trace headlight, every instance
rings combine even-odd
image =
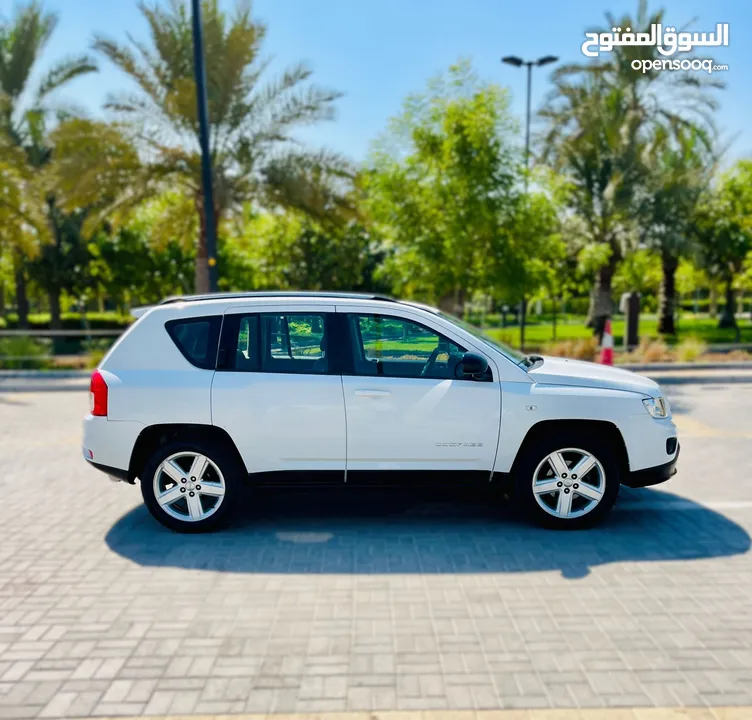
[[[659,397],[657,398],[649,398],[643,399],[643,404],[648,412],[655,418],[665,418],[670,416],[670,409],[668,401],[663,397]]]

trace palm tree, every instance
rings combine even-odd
[[[12,193],[4,196],[6,214],[18,221],[12,225],[0,224],[0,252],[4,247],[13,251],[17,305],[20,327],[27,327],[28,304],[26,293],[26,272],[24,264],[24,252],[34,247],[39,237],[47,234],[49,229],[40,222],[40,210],[46,199],[39,198],[40,190],[31,188],[39,181],[37,170],[49,161],[49,150],[43,143],[44,129],[50,115],[64,109],[51,103],[53,93],[77,77],[97,70],[95,63],[86,54],[62,59],[44,73],[35,88],[31,86],[31,77],[58,22],[58,16],[54,13],[46,12],[38,0],[17,6],[10,20],[0,22],[0,147],[6,166],[13,168],[12,176],[23,180],[16,197],[19,204],[14,206],[11,199]]]
[[[604,97],[609,97],[609,91],[619,94],[622,115],[619,119],[620,132],[635,134],[634,145],[642,145],[644,149],[653,147],[656,136],[676,138],[690,131],[707,150],[712,149],[715,133],[712,115],[718,104],[710,91],[723,88],[724,83],[711,75],[688,72],[663,72],[653,69],[643,72],[632,67],[634,61],[662,59],[655,46],[615,46],[612,51],[587,64],[563,65],[553,73],[555,88],[549,100],[549,107],[566,106],[569,99],[570,115],[578,110],[570,101],[573,89],[594,84],[604,88]],[[588,321],[598,332],[611,312],[611,290],[609,268],[597,276]],[[635,17],[625,16],[619,19],[606,13],[607,32],[613,27],[631,28],[635,32],[649,32],[651,24],[662,23],[663,10],[649,14],[646,0],[639,0]],[[562,131],[552,125],[567,120],[566,113],[548,113],[551,129],[549,137],[559,137]],[[600,108],[591,105],[592,122],[602,126]],[[626,219],[634,221],[636,209],[626,209]],[[578,162],[568,164],[571,171],[578,173]],[[573,132],[578,133],[584,129],[586,123],[579,123]],[[618,258],[613,252],[614,263]]]
[[[740,160],[721,178],[717,185],[704,194],[697,206],[691,229],[698,244],[700,263],[712,280],[723,284],[725,295],[725,306],[718,323],[718,328],[734,328],[736,342],[740,342],[740,331],[735,317],[736,301],[735,278],[743,270],[746,258],[752,250],[752,161]]]
[[[313,166],[339,167],[341,159],[327,153],[312,153],[300,148],[293,135],[298,128],[334,117],[334,102],[341,94],[310,84],[311,70],[301,63],[286,70],[279,78],[262,84],[268,62],[260,56],[266,27],[252,18],[250,1],[238,0],[232,16],[221,12],[217,0],[203,0],[203,8],[207,82],[215,195],[214,200],[217,225],[232,210],[248,200],[306,202],[306,193],[301,189]],[[184,0],[171,0],[166,4],[139,4],[151,34],[148,42],[125,45],[98,35],[93,46],[135,82],[138,92],[111,97],[106,105],[123,121],[121,129],[136,148],[138,157],[128,159],[132,181],[119,188],[116,204],[120,209],[132,207],[165,186],[180,190],[191,202],[200,220],[196,267],[196,291],[208,291],[206,220],[200,170],[199,128],[197,116],[190,12]]]
[[[622,89],[608,86],[599,76],[591,76],[578,83],[571,83],[565,78],[558,79],[553,95],[540,114],[549,124],[544,140],[543,160],[549,162],[569,183],[569,205],[579,218],[582,233],[587,244],[599,249],[600,262],[596,273],[587,322],[598,336],[602,335],[606,319],[611,313],[611,285],[617,266],[634,239],[630,215],[640,175],[639,156],[645,150],[636,131],[637,119],[627,111],[628,98]]]
[[[707,187],[715,169],[715,160],[696,131],[689,127],[678,131],[674,139],[658,132],[653,153],[644,158],[645,173],[636,212],[637,213],[640,239],[644,245],[655,250],[660,255],[662,272],[659,294],[658,321],[658,333],[675,335],[676,272],[682,257],[687,257],[693,250],[692,228],[695,209],[702,193]]]

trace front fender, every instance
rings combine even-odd
[[[640,393],[622,390],[593,388],[535,383],[502,382],[502,412],[499,443],[494,469],[495,473],[509,473],[528,432],[537,424],[547,421],[598,421],[611,423],[619,430],[626,447],[631,467],[632,461],[629,445],[622,431],[623,424],[632,416],[643,414],[648,420],[652,419],[641,404],[645,396]]]

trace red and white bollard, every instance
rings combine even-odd
[[[614,341],[612,333],[612,323],[610,319],[607,319],[605,325],[601,345],[600,364],[613,366],[614,362]]]

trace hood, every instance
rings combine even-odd
[[[622,390],[634,392],[655,397],[661,395],[660,389],[657,383],[648,378],[630,371],[594,363],[558,357],[543,356],[543,361],[527,371],[531,378],[538,383]]]

